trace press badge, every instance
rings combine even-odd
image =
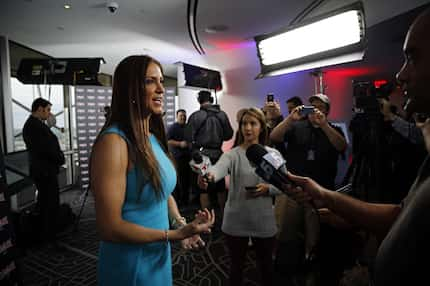
[[[315,154],[314,150],[308,150],[307,156],[307,160],[310,161],[316,160],[315,159]]]

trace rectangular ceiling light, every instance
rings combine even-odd
[[[255,37],[262,70],[261,76],[273,75],[281,70],[287,71],[290,70],[295,71],[304,67],[308,67],[312,68],[342,63],[338,59],[346,59],[342,62],[362,59],[364,53],[365,25],[363,7],[361,1],[329,13],[288,28],[280,32]],[[333,62],[329,61],[332,57],[337,59]]]

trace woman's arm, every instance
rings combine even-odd
[[[214,222],[215,217],[213,211],[204,210],[197,213],[195,220],[180,229],[174,230],[161,230],[144,227],[127,221],[122,219],[122,207],[124,203],[126,184],[126,177],[128,165],[128,152],[126,142],[119,136],[115,134],[109,134],[101,137],[94,148],[92,153],[91,162],[91,188],[94,194],[96,210],[96,220],[97,228],[103,240],[115,242],[136,243],[146,243],[159,241],[176,240],[181,240],[199,233],[205,232],[209,232]]]
[[[217,182],[229,174],[230,169],[232,160],[232,151],[223,154],[222,155],[215,165],[210,168],[209,167],[209,172],[212,176],[211,181]]]
[[[115,242],[138,243],[146,243],[166,240],[166,234],[164,230],[151,229],[127,221],[122,218],[122,209],[124,202],[126,186],[126,178],[128,163],[128,155],[127,144],[119,135],[113,134],[107,134],[102,136],[93,149],[91,159],[91,188],[94,194],[96,211],[96,220],[97,228],[103,240]]]

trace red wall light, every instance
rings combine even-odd
[[[380,88],[382,85],[387,84],[388,81],[386,80],[374,80],[374,81],[373,83],[375,88]]]

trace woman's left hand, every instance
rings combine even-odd
[[[195,250],[201,248],[202,248],[205,246],[205,242],[201,239],[200,235],[197,234],[195,235],[185,239],[181,240],[181,245],[183,249],[190,250]]]
[[[253,191],[248,193],[250,197],[254,197],[267,196],[269,191],[269,184],[261,183],[260,183],[256,185],[257,188]]]

